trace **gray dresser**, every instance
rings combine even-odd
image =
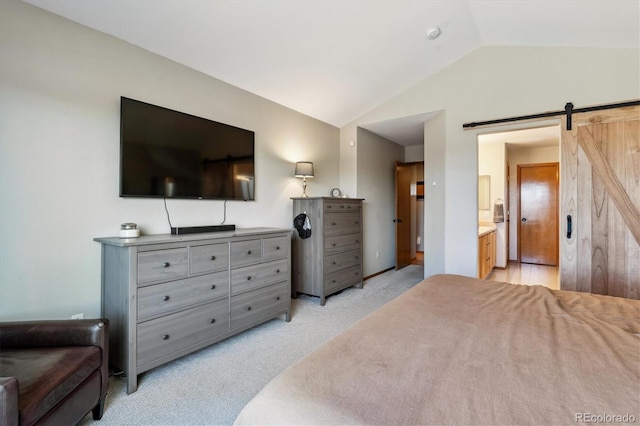
[[[271,228],[247,228],[229,232],[207,233],[180,235],[153,235],[130,239],[110,238],[95,238],[102,246],[102,315],[110,320],[110,363],[127,373],[127,393],[136,392],[138,374],[214,343],[283,314],[286,321],[290,321],[291,269],[291,230]]]
[[[324,305],[327,296],[352,286],[362,287],[363,270],[362,259],[363,248],[362,213],[362,199],[323,197],[295,197],[293,201],[293,217],[305,212],[311,223],[311,237],[303,239],[294,230],[293,249],[293,297],[300,293],[320,297],[320,304]]]

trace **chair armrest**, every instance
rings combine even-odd
[[[14,377],[0,377],[0,425],[11,426],[17,426],[19,421],[19,385],[17,379]]]
[[[108,330],[108,319],[80,319],[78,320],[52,320],[32,321],[0,322],[0,350],[4,348],[19,347],[23,348],[34,347],[79,346],[99,346],[103,350],[107,348]]]

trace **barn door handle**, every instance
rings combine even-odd
[[[567,239],[570,239],[572,234],[572,219],[571,215],[567,215]]]

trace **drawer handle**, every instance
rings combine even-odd
[[[214,318],[210,320],[211,325],[212,324],[216,322],[215,318]]]
[[[341,208],[345,208],[345,206],[343,205],[341,205]]]
[[[278,269],[277,268],[276,273],[280,273],[280,269]]]
[[[276,299],[278,302],[280,300],[280,296],[277,296]]]
[[[251,311],[252,307],[251,309],[251,306],[248,306],[247,309],[247,311]]]
[[[251,280],[251,276],[247,276],[247,281],[250,281]]]
[[[355,221],[355,224],[359,224],[359,221]]]
[[[170,267],[170,263],[168,262],[164,262],[163,265],[163,267],[167,268]]]
[[[211,285],[211,290],[215,290],[216,289],[216,285]]]
[[[276,246],[276,248],[275,246],[276,250],[280,250],[280,246]]]
[[[251,249],[250,251],[249,249],[247,252],[247,255],[251,255],[252,253]]]
[[[357,276],[358,274],[359,276],[359,272],[358,272],[353,273]]]
[[[332,265],[336,265],[336,262],[334,261],[331,262]]]
[[[360,240],[356,239],[355,241],[356,243],[360,243]]]
[[[211,257],[210,255],[210,260],[212,260],[212,261],[216,259],[216,256],[212,255]]]
[[[336,225],[336,222],[332,222],[331,225],[334,226]]]
[[[336,243],[333,243],[332,246],[335,247],[336,245]]]
[[[166,334],[162,336],[162,339],[165,340],[169,340],[170,336],[169,334]]]
[[[165,295],[162,300],[165,301],[165,302],[170,300],[170,296],[169,295]]]

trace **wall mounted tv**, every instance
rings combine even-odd
[[[147,197],[232,200],[254,200],[254,150],[255,136],[254,132],[135,100],[121,96],[120,197]]]

